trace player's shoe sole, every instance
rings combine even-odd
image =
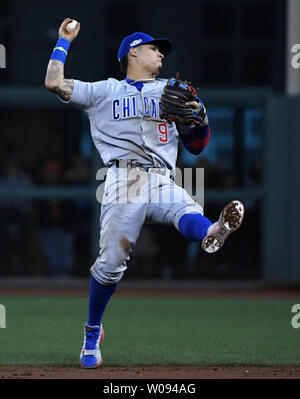
[[[91,366],[89,366],[85,364],[82,363],[82,360],[80,356],[80,364],[81,368],[88,369],[95,369],[101,366],[103,359],[100,350],[99,346],[102,342],[104,339],[104,330],[102,326],[101,331],[101,333],[99,343],[97,344],[96,351],[100,354],[100,358],[98,362],[95,364]],[[84,349],[82,349],[81,355],[84,355]]]
[[[210,253],[214,253],[218,251],[223,245],[225,241],[230,234],[238,229],[241,225],[243,221],[245,209],[243,203],[238,200],[234,200],[225,206],[220,215],[218,222],[214,224],[202,242],[202,248],[205,252]]]

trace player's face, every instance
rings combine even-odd
[[[136,48],[138,52],[139,62],[147,72],[149,72],[156,76],[159,74],[162,68],[162,61],[164,57],[164,56],[159,50],[158,46],[153,44],[146,44],[140,46]]]

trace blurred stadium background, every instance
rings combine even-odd
[[[300,42],[300,2],[296,0],[190,0],[188,5],[178,0],[142,2],[135,0],[68,1],[2,0],[0,10],[0,42],[6,48],[6,68],[0,69],[0,163],[0,280],[7,282],[7,278],[58,278],[86,279],[98,251],[99,227],[99,205],[94,194],[101,181],[96,181],[96,172],[102,165],[90,137],[88,120],[83,113],[69,105],[63,104],[44,88],[44,79],[49,58],[57,39],[58,28],[63,18],[70,17],[81,21],[81,32],[72,46],[65,66],[65,77],[94,81],[112,77],[121,78],[117,58],[117,50],[123,37],[136,31],[144,31],[156,37],[170,37],[176,48],[165,61],[162,77],[168,77],[179,71],[182,78],[193,81],[207,107],[212,127],[212,138],[204,152],[197,158],[180,147],[178,167],[205,167],[205,214],[212,219],[217,218],[220,210],[229,199],[243,200],[247,211],[244,224],[237,234],[232,236],[222,251],[213,256],[202,253],[199,243],[187,242],[173,227],[145,224],[124,278],[128,281],[150,279],[167,282],[183,280],[228,282],[234,280],[258,284],[296,284],[300,283],[299,232],[300,220],[298,206],[300,202],[299,167],[300,137],[300,70],[291,67],[292,45]]]

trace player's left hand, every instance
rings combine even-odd
[[[194,113],[198,114],[202,116],[201,125],[206,126],[208,125],[208,119],[206,111],[206,109],[203,103],[199,100],[200,101],[190,101],[185,103],[185,105],[188,105],[192,107]],[[202,115],[201,115],[201,111],[202,111]]]

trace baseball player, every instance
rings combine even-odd
[[[137,240],[141,228],[146,219],[159,223],[172,225],[182,233],[187,239],[199,241],[204,251],[211,253],[219,251],[227,237],[241,225],[244,215],[244,205],[238,200],[231,201],[222,211],[219,220],[213,223],[203,215],[203,208],[192,199],[184,189],[175,183],[172,173],[176,165],[179,139],[194,154],[200,154],[209,141],[211,132],[205,108],[202,101],[196,97],[186,104],[190,113],[199,123],[189,125],[178,122],[176,109],[162,98],[167,83],[170,87],[177,82],[158,78],[165,57],[172,49],[171,40],[164,38],[156,39],[142,32],[136,32],[124,38],[119,47],[118,56],[120,67],[126,78],[120,81],[113,78],[92,83],[64,78],[64,65],[71,42],[77,37],[80,27],[79,21],[73,31],[67,31],[66,26],[73,20],[66,18],[59,28],[59,38],[49,61],[45,82],[46,88],[60,97],[63,101],[71,103],[87,113],[90,121],[92,139],[104,163],[108,168],[101,207],[100,226],[100,253],[91,269],[88,319],[84,326],[84,341],[80,356],[80,363],[83,368],[95,368],[101,365],[102,358],[99,346],[104,337],[102,318],[107,304],[126,270],[126,264]],[[127,194],[136,186],[137,180],[139,191],[143,199],[137,201]],[[128,189],[124,201],[123,190],[124,186]],[[143,173],[139,179],[134,179],[137,173]],[[170,198],[166,202],[161,198]]]

